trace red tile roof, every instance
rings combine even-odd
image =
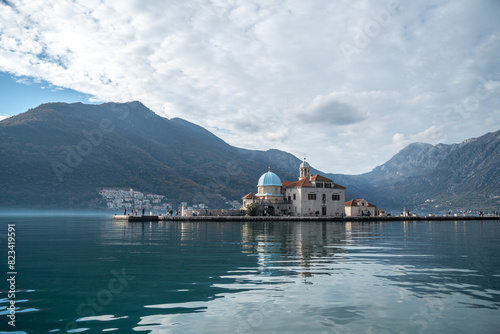
[[[346,189],[346,187],[339,185],[335,183],[333,183],[334,187],[335,188]]]
[[[354,199],[352,200],[351,200],[345,203],[345,206],[357,206],[358,201],[359,202],[363,200],[361,199]],[[368,207],[377,207],[374,204],[368,203]]]
[[[306,178],[303,179],[295,182],[283,181],[282,180],[282,184],[284,188],[303,187],[313,187],[312,183]]]
[[[357,200],[353,200],[355,199],[351,200],[345,203],[345,206],[354,206],[355,204],[356,202],[357,204]]]
[[[314,175],[311,178],[312,181],[321,181],[328,182],[332,182],[334,181],[318,174]]]
[[[250,193],[246,195],[241,199],[257,199],[260,197],[258,197],[252,193]]]
[[[303,187],[314,187],[312,183],[311,184],[311,180],[314,181],[331,182],[334,188],[342,189],[346,189],[346,188],[333,182],[332,180],[318,174],[312,176],[310,181],[307,177],[298,181],[282,181],[282,185],[284,188]]]

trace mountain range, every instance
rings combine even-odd
[[[212,207],[223,206],[227,200],[240,200],[243,195],[255,191],[258,178],[269,167],[284,180],[296,180],[301,160],[289,153],[273,149],[262,151],[233,147],[205,129],[180,118],[167,119],[157,115],[139,102],[107,103],[98,105],[55,103],[46,103],[0,122],[0,185],[0,206],[4,208],[100,208],[105,206],[97,191],[104,188],[129,188],[164,195],[173,202],[204,203]],[[491,210],[500,207],[500,131],[452,145],[416,143],[409,145],[384,164],[367,173],[359,175],[331,174],[316,170],[312,171],[331,178],[337,183],[347,187],[346,199],[364,198],[380,207],[390,210],[401,210],[404,206],[414,210],[433,211],[460,209]]]

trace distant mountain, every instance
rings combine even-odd
[[[447,152],[448,148],[444,145],[435,146],[424,143],[412,143],[406,147],[384,164],[375,168],[369,175],[373,183],[376,184],[390,179],[393,183],[409,176],[423,175],[433,170],[442,159]]]
[[[477,138],[469,139],[459,144],[447,145],[443,144],[433,145],[421,143],[411,144],[402,150],[387,162],[368,173],[359,176],[371,185],[371,198],[382,205],[394,208],[403,205],[410,208],[433,212],[452,209],[498,210],[500,206],[500,130]]]
[[[207,204],[213,207],[224,206],[227,200],[238,200],[249,192],[255,192],[258,177],[270,167],[284,180],[296,180],[301,161],[291,154],[279,150],[257,151],[233,147],[205,129],[180,118],[168,119],[158,116],[138,101],[123,104],[109,103],[98,105],[48,103],[0,122],[0,207],[90,208],[105,207],[97,191],[103,188],[133,188],[141,191],[165,195],[175,204],[182,202]],[[500,131],[454,145],[414,143],[405,148],[386,163],[365,174],[359,175],[327,174],[317,170],[312,171],[332,178],[336,183],[346,186],[346,199],[363,198],[383,208],[401,210],[404,206],[431,211],[452,208],[490,209],[499,207]]]

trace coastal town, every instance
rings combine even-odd
[[[103,189],[98,192],[106,202],[109,209],[126,209],[129,211],[135,208],[143,208],[147,210],[153,210],[157,212],[163,212],[172,209],[172,205],[168,199],[165,196],[151,193],[145,194],[142,192],[131,189],[127,190],[117,189]]]
[[[136,209],[142,212],[142,209],[149,214],[159,214],[170,213],[180,215],[182,211],[182,208],[198,212],[203,211],[208,209],[208,205],[204,203],[193,204],[189,206],[187,202],[181,202],[180,205],[176,205],[169,199],[162,195],[150,193],[145,193],[132,189],[127,190],[123,189],[108,188],[98,191],[102,198],[106,203],[108,209],[116,211],[122,211],[126,214],[127,212],[132,213],[132,210]],[[234,201],[226,200],[225,204],[234,209],[238,209],[241,203],[238,201]]]

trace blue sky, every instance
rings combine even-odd
[[[0,81],[2,107],[0,114],[15,114],[49,101],[83,102],[110,101],[118,102],[141,101],[156,113],[167,118],[180,117],[203,126],[232,145],[252,149],[282,149],[301,158],[304,154],[314,167],[327,172],[356,174],[366,172],[383,163],[411,142],[456,143],[500,128],[500,0],[432,0],[412,1],[324,0],[195,0],[187,2],[174,1],[106,0],[12,0],[0,3]],[[17,83],[19,77],[32,84]]]
[[[70,103],[74,102],[91,103],[88,95],[65,88],[54,86],[45,81],[36,81],[29,77],[16,77],[8,73],[0,72],[0,99],[2,102],[0,108],[0,119],[22,113],[43,103],[52,102],[65,102]]]

